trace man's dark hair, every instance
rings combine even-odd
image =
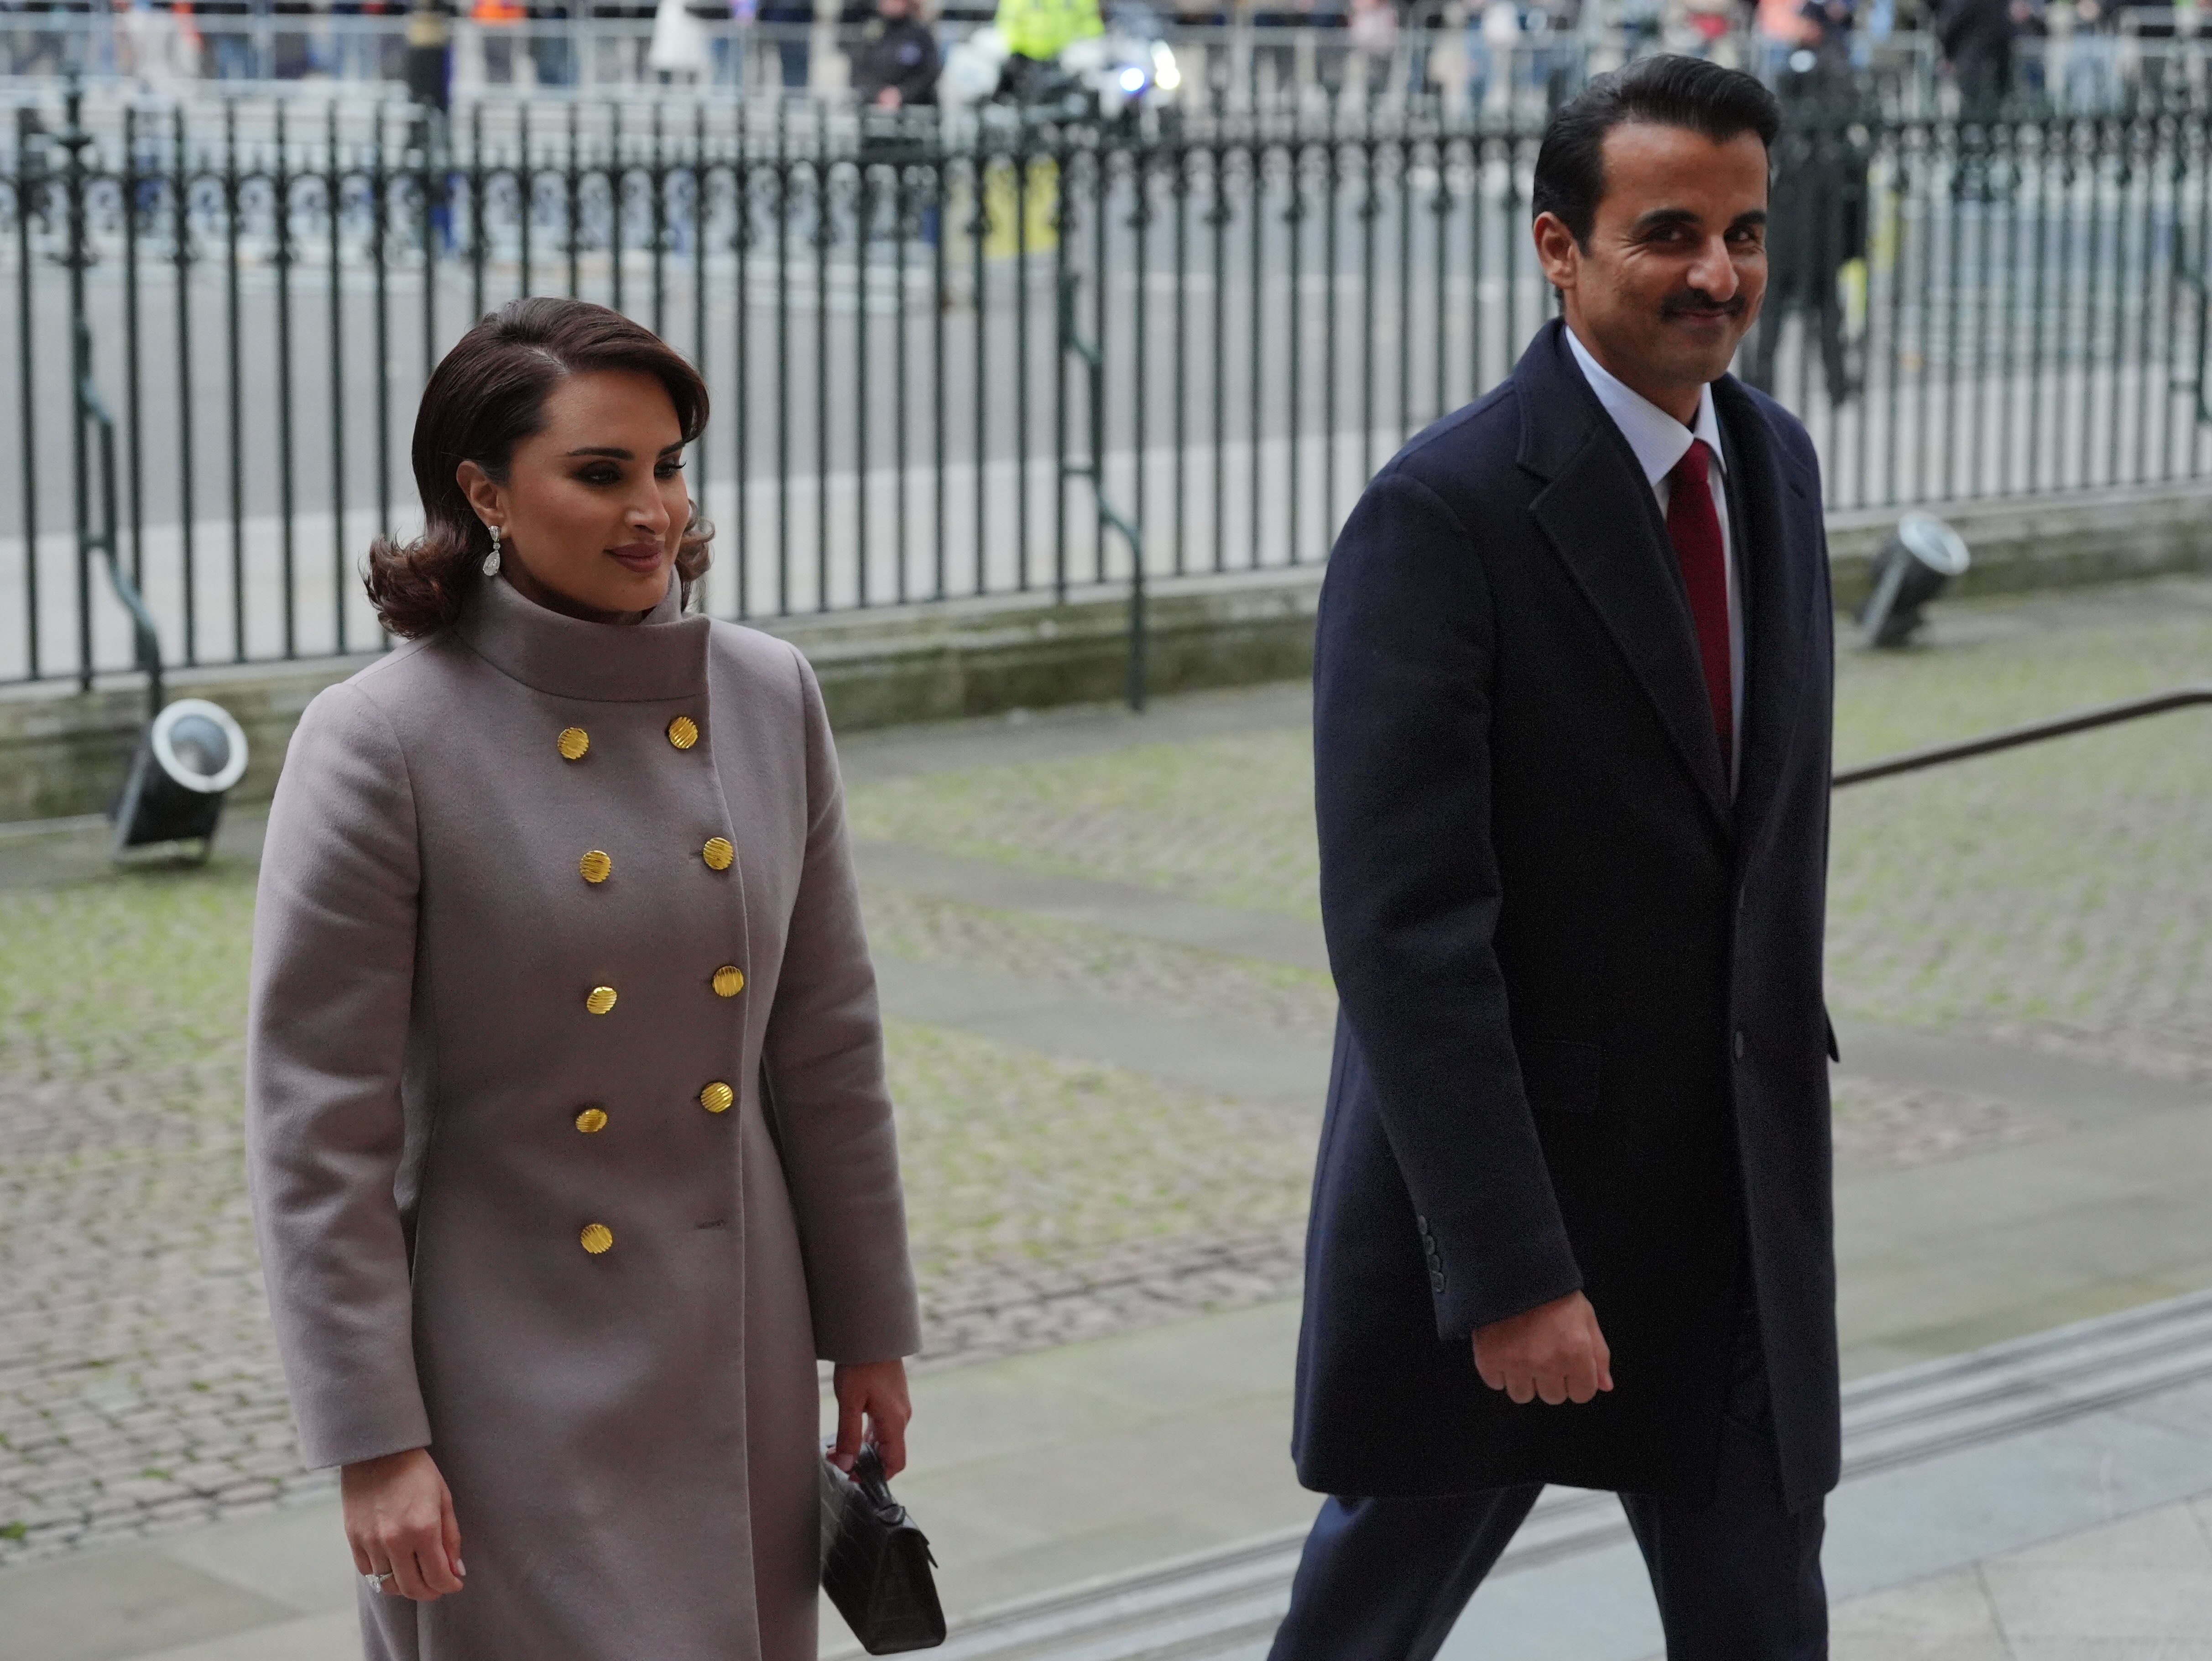
[[[1771,93],[1752,76],[1698,58],[1668,54],[1640,59],[1619,70],[1595,76],[1583,91],[1557,111],[1541,142],[1534,176],[1532,216],[1552,212],[1585,248],[1604,188],[1601,147],[1606,134],[1618,125],[1639,122],[1685,129],[1721,143],[1750,131],[1770,149],[1782,126],[1780,109]]]

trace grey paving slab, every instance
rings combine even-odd
[[[2187,1545],[2188,1514],[2112,1530],[2116,1519],[2138,1518],[2212,1489],[2212,1435],[2180,1432],[2160,1421],[2162,1397],[1849,1481],[1830,1499],[1824,1565],[1832,1600],[1839,1603],[1978,1565],[1997,1603],[1999,1643],[2013,1636],[2140,1641],[2196,1641],[2212,1631],[2212,1552]],[[1469,1604],[1438,1661],[1647,1661],[1662,1645],[1641,1555],[1632,1544],[1617,1544],[1598,1552],[1495,1578]],[[1988,1640],[1992,1622],[1977,1620],[1972,1595],[1948,1586],[1951,1650],[1865,1648],[1867,1657],[1963,1656]],[[2212,1408],[2212,1384],[2197,1384],[2171,1395],[2196,1410]],[[2027,1649],[1988,1650],[2003,1661],[2026,1661]],[[2030,1547],[2042,1548],[2004,1564],[1986,1563]]]
[[[122,1661],[289,1620],[298,1613],[276,1599],[244,1590],[230,1579],[210,1575],[155,1548],[143,1547],[83,1555],[0,1573],[0,1631],[10,1661]]]
[[[1119,705],[1076,706],[944,723],[864,732],[839,737],[840,766],[848,783],[871,782],[927,773],[1060,760],[1148,744],[1188,742],[1209,737],[1304,727],[1311,719],[1311,690],[1304,680],[1183,695],[1157,701],[1140,715]]]
[[[0,1652],[12,1661],[351,1661],[359,1655],[353,1575],[335,1501],[268,1510],[133,1546],[94,1550],[0,1572]]]
[[[1130,1068],[1169,1082],[1255,1102],[1277,1102],[1319,1114],[1330,1055],[1325,1036],[1309,1037],[1212,1017],[1201,1020],[1088,998],[1060,987],[969,967],[884,958],[876,964],[884,1009],[894,1018],[961,1029],[1050,1055]]]
[[[2203,1173],[2212,1161],[2212,1112],[2191,1108],[2115,1113],[2021,1145],[1902,1169],[1850,1171],[1839,1177],[1837,1196],[1841,1325],[1861,1371],[1961,1350],[2199,1287],[2212,1260],[2212,1208],[2205,1205]]]
[[[203,1642],[131,1658],[129,1661],[360,1661],[362,1646],[358,1617],[352,1610],[305,1617],[230,1634]]]
[[[1929,1086],[1986,1094],[2073,1120],[2126,1110],[2200,1107],[2212,1104],[2212,1082],[2194,1083],[1974,1038],[1841,1019],[1837,1024],[1844,1072],[1884,1084]]]
[[[856,861],[864,885],[881,885],[977,906],[1012,910],[1199,949],[1272,960],[1326,973],[1330,970],[1325,940],[1319,923],[1279,914],[1207,904],[1130,884],[1037,873],[991,861],[973,859],[900,843],[864,841],[855,843]]]
[[[355,1576],[335,1502],[327,1502],[269,1512],[172,1537],[155,1548],[167,1559],[304,1613],[351,1612],[355,1607]]]

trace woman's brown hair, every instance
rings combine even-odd
[[[370,547],[365,575],[367,592],[386,630],[403,637],[418,637],[452,624],[480,575],[491,539],[457,480],[460,463],[473,459],[494,482],[505,483],[515,446],[542,429],[545,399],[565,378],[592,371],[627,371],[652,374],[667,389],[686,445],[696,441],[707,424],[709,401],[704,382],[690,364],[647,329],[610,308],[571,298],[520,298],[483,318],[464,335],[437,365],[422,395],[412,441],[412,464],[427,520],[423,535],[404,545],[380,537]],[[698,517],[696,502],[675,560],[684,603],[708,564],[711,527]]]

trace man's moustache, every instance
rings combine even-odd
[[[1696,291],[1686,295],[1671,297],[1662,303],[1662,317],[1671,319],[1695,313],[1719,312],[1731,318],[1741,315],[1746,307],[1746,298],[1740,294],[1725,301],[1719,301]]]

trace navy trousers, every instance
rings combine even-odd
[[[1668,1661],[1822,1661],[1827,1653],[1826,1598],[1820,1563],[1825,1512],[1818,1500],[1793,1513],[1784,1501],[1755,1322],[1742,1322],[1713,1494],[1702,1504],[1625,1493],[1620,1500],[1645,1560],[1661,1614]],[[1269,1661],[1430,1661],[1538,1498],[1540,1484],[1435,1498],[1329,1498],[1304,1546],[1289,1612],[1275,1638]],[[1530,1403],[1526,1411],[1572,1413],[1573,1407]]]

